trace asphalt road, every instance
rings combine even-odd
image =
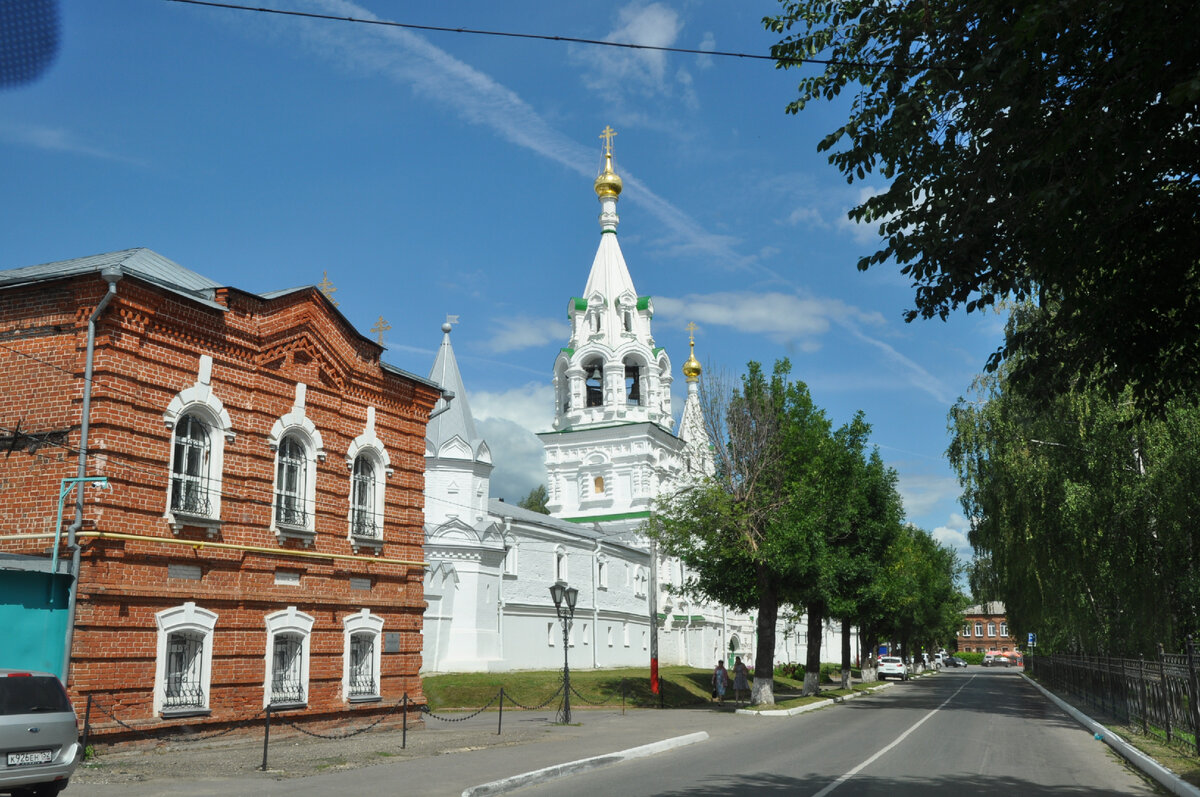
[[[1047,796],[1051,795],[1146,795],[1160,793],[1127,767],[1103,744],[1045,699],[1015,671],[968,668],[899,684],[883,693],[810,714],[789,718],[747,718],[736,733],[642,760],[632,761],[511,792],[524,797],[571,794],[712,797],[731,795],[886,795],[896,797],[936,794]]]

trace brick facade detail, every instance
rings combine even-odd
[[[106,710],[92,713],[94,735],[122,733],[108,714],[137,729],[156,730],[183,723],[217,728],[262,715],[272,661],[267,616],[290,609],[310,619],[305,697],[287,719],[323,724],[343,716],[390,712],[405,693],[415,704],[425,702],[418,674],[422,650],[424,441],[427,420],[440,394],[436,385],[380,364],[381,346],[357,333],[319,291],[311,287],[265,298],[229,287],[196,298],[126,273],[97,322],[87,475],[108,477],[109,490],[87,489],[68,688],[80,711],[89,694]],[[45,556],[51,552],[61,480],[77,476],[88,318],[107,290],[106,281],[94,272],[0,289],[0,429],[11,445],[0,461],[0,552]],[[206,524],[170,513],[173,437],[171,401],[198,385],[224,408],[230,428],[213,430],[223,436],[218,519]],[[162,612],[191,604],[203,616],[216,615],[209,639],[206,709],[182,718],[162,709]],[[308,535],[279,534],[275,522],[277,460],[272,431],[300,405],[322,445],[315,464]],[[370,425],[388,463],[378,474],[382,497],[382,533],[367,545],[351,534],[352,461],[347,459]],[[379,631],[376,699],[353,700],[345,693],[348,627],[365,609]],[[73,520],[73,495],[64,508],[63,529]],[[64,537],[60,558],[70,559]]]

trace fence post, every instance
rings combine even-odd
[[[87,697],[85,712],[84,725],[81,743],[81,754],[86,758],[86,754],[90,732],[90,715],[93,699],[93,695],[89,693]]]
[[[497,736],[501,734],[502,726],[503,705],[504,695],[504,690],[502,685],[499,694],[499,701],[498,724]]]
[[[626,693],[627,685],[627,681],[624,677],[621,682],[621,713],[623,717],[625,714]],[[661,690],[661,684],[660,687]]]
[[[1193,637],[1190,633],[1187,638],[1187,657],[1189,673],[1189,683],[1190,687],[1189,702],[1192,724],[1192,731],[1197,754],[1200,755],[1200,702],[1200,687],[1198,683],[1195,656],[1195,650]]]
[[[402,698],[402,749],[406,749],[407,725],[407,715],[408,711],[407,707],[408,701],[408,696],[406,691]]]
[[[1170,697],[1171,691],[1167,679],[1165,664],[1165,654],[1163,645],[1160,641],[1158,644],[1158,655],[1160,675],[1160,682],[1164,708],[1163,715],[1163,719],[1165,730],[1166,740],[1168,744],[1172,741],[1173,732],[1172,725],[1172,705]]]
[[[1148,717],[1149,709],[1148,692],[1145,668],[1144,654],[1139,654],[1139,681],[1141,706],[1142,730],[1144,736],[1148,734]]]
[[[271,704],[268,704],[266,708],[265,728],[264,733],[263,758],[261,768],[262,771],[267,771],[268,767],[268,753],[271,715]]]

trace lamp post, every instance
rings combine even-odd
[[[557,582],[549,587],[556,611],[563,628],[563,643],[564,657],[563,680],[563,699],[562,706],[558,719],[559,724],[571,724],[569,667],[568,658],[569,632],[572,622],[578,595],[578,589],[567,587],[563,582]],[[563,607],[564,598],[566,603]]]

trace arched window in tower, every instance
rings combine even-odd
[[[603,405],[603,362],[599,359],[594,359],[585,364],[586,407],[598,407]]]
[[[595,476],[593,485],[595,497],[601,497],[605,495],[605,481],[603,476]]]
[[[624,329],[625,332],[632,332],[632,314],[630,310],[626,309],[623,313],[623,317]]]
[[[624,364],[625,389],[626,393],[626,404],[632,406],[641,406],[643,397],[642,376],[643,369],[636,361],[626,360]]]

